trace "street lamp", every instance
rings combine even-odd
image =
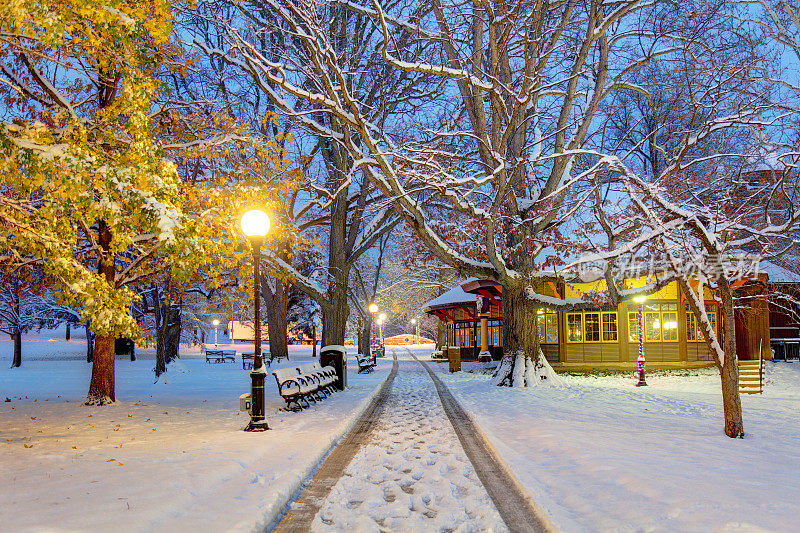
[[[416,318],[412,318],[410,322],[411,322],[413,331],[411,333],[415,333],[415,344],[419,344],[419,337],[418,332],[417,319]]]
[[[270,221],[268,215],[262,210],[249,210],[241,216],[241,228],[244,235],[248,237],[253,250],[254,278],[254,353],[253,367],[250,374],[251,380],[251,419],[244,431],[263,431],[269,429],[268,425],[265,419],[264,406],[265,402],[264,385],[266,373],[261,356],[261,314],[260,301],[261,297],[260,290],[260,248],[266,235],[270,228]]]
[[[370,344],[371,355],[373,360],[373,365],[376,364],[376,348],[375,321],[375,315],[378,310],[378,306],[374,303],[369,305],[368,309],[372,316],[371,319]]]
[[[379,331],[380,337],[381,357],[385,357],[385,349],[383,329],[383,325],[386,319],[386,314],[382,313],[378,316]]]
[[[214,319],[212,322],[213,326],[214,324],[215,336],[215,347],[217,347],[218,343],[218,327],[219,323],[220,323],[218,319]]]
[[[643,348],[643,321],[642,306],[646,300],[646,296],[642,295],[634,298],[634,300],[638,305],[638,345],[639,353],[637,361],[637,370],[636,374],[638,377],[637,387],[642,386],[647,386],[645,379],[645,356]]]

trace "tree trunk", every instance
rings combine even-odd
[[[90,326],[91,322],[87,322],[85,326],[87,344],[86,361],[91,363],[94,359],[94,335],[91,331]]]
[[[71,334],[71,326],[70,322],[67,322],[66,325],[66,333],[65,340],[70,340]]]
[[[21,366],[21,356],[22,344],[21,331],[19,327],[15,327],[13,334],[13,353],[12,368],[19,367]]]
[[[89,392],[87,396],[86,405],[106,405],[115,401],[115,392],[114,371],[115,355],[114,353],[115,335],[95,335],[95,342],[92,373]]]
[[[316,358],[317,356],[317,329],[315,324],[312,324],[312,357]]]
[[[447,324],[443,320],[439,320],[437,324],[436,344],[435,349],[438,350],[442,350],[447,341]]]
[[[534,385],[533,376],[528,370],[530,360],[534,369],[544,364],[539,361],[540,354],[538,330],[536,326],[536,318],[537,306],[527,297],[525,283],[508,281],[503,285],[502,298],[503,320],[503,356],[493,376],[493,380],[497,385],[517,387]]]
[[[91,381],[86,403],[88,405],[104,405],[115,401],[114,365],[115,359],[115,336],[112,334],[96,335]],[[101,220],[98,223],[98,239],[102,254],[99,260],[98,271],[105,279],[106,283],[112,288],[115,284],[115,275],[114,258],[109,252],[112,239],[112,234],[105,221]]]
[[[365,355],[370,355],[370,344],[371,322],[368,317],[364,322],[362,332],[360,336],[361,341],[360,342],[359,352]]]
[[[287,318],[287,309],[288,285],[275,277],[275,289],[274,293],[267,280],[267,276],[262,276],[262,295],[265,305],[267,315],[270,353],[272,357],[286,357],[288,361]]]
[[[725,423],[724,430],[727,436],[734,438],[744,436],[741,403],[738,386],[738,360],[736,344],[732,292],[729,284],[726,280],[720,284],[720,295],[722,299],[722,311],[723,349],[725,358],[720,371],[723,404]]]
[[[166,365],[178,358],[178,353],[182,326],[181,315],[181,307],[176,305],[172,305],[169,310],[164,339],[164,358]]]
[[[154,371],[157,380],[166,370],[165,339],[169,313],[167,308],[168,302],[164,303],[159,296],[159,290],[153,286],[154,302],[155,300],[154,310],[156,329],[157,333],[156,342],[156,359]]]
[[[329,306],[322,306],[322,319],[323,323],[322,346],[335,345],[343,345],[345,340],[347,322],[349,315],[349,307],[347,301],[346,294],[341,294],[337,293],[332,294],[331,302]]]

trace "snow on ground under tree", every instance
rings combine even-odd
[[[117,357],[117,402],[111,406],[84,407],[92,365],[85,362],[85,339],[63,341],[63,332],[48,343],[45,331],[43,340],[23,342],[23,367],[10,370],[11,342],[3,339],[0,349],[0,531],[67,530],[120,531],[252,531],[266,526],[333,442],[346,431],[385,378],[391,365],[382,363],[374,374],[349,373],[349,390],[336,393],[301,413],[284,413],[272,375],[267,376],[266,410],[271,432],[245,433],[246,415],[238,412],[238,395],[249,391],[249,371],[243,370],[239,357],[235,363],[206,364],[196,349],[182,353],[182,360],[168,369],[168,383],[153,383],[153,350],[137,350],[137,361]],[[291,363],[282,362],[278,367],[311,360],[311,346],[290,346]],[[252,348],[243,343],[222,347],[246,351]]]
[[[254,530],[271,522],[283,502],[335,438],[343,433],[389,371],[390,360],[382,360],[376,374],[358,376],[351,366],[349,391],[338,393],[303,413],[282,413],[272,377],[267,381],[268,419],[274,430],[259,435],[241,432],[247,418],[238,412],[238,395],[248,390],[249,378],[240,363],[209,365],[189,351],[168,372],[169,383],[153,384],[152,350],[139,350],[137,362],[117,358],[117,404],[104,407],[82,406],[92,366],[84,362],[84,340],[65,342],[61,333],[48,342],[46,335],[40,341],[23,343],[23,368],[10,369],[11,341],[0,342],[0,530],[188,531]],[[718,376],[714,368],[648,375],[648,388],[634,388],[632,373],[602,377],[562,375],[569,387],[509,389],[491,386],[489,375],[465,372],[449,375],[446,364],[433,365],[465,409],[472,415],[509,468],[561,531],[701,531],[752,530],[796,531],[800,503],[800,363],[767,363],[767,384],[763,395],[742,397],[746,438],[738,441],[724,436]],[[290,347],[292,362],[310,360],[310,347]],[[414,349],[418,355],[430,355],[431,347]],[[390,347],[402,356],[404,347]]]
[[[561,531],[797,531],[800,509],[800,370],[800,363],[767,362],[764,395],[741,395],[746,437],[734,440],[724,435],[719,375],[715,368],[647,374],[648,387],[635,388],[632,372],[601,377],[561,375],[569,386],[562,388],[501,389],[489,383],[490,376],[465,372],[449,374],[445,365],[437,365],[439,374],[466,411],[471,414],[516,477]]]

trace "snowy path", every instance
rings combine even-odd
[[[432,381],[422,366],[414,361],[400,360],[398,374],[371,439],[355,456],[322,504],[321,509],[312,524],[312,531],[507,531],[506,526],[476,474],[445,414]]]

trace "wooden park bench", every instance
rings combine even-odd
[[[242,354],[242,363],[243,369],[252,369],[254,360],[254,352],[246,352]],[[269,352],[263,352],[262,355],[262,360],[268,367],[271,365],[272,359]]]
[[[309,406],[308,400],[316,401],[320,400],[337,389],[336,385],[337,377],[334,368],[327,366],[323,367],[317,362],[304,363],[296,367],[289,367],[276,369],[272,372],[276,379],[280,395],[286,402],[286,410],[298,411]]]
[[[235,350],[213,350],[205,349],[205,359],[207,363],[216,363],[235,362],[235,357],[236,353]]]
[[[373,360],[370,356],[362,354],[356,354],[356,359],[359,367],[358,374],[371,372],[374,368]]]
[[[316,383],[310,382],[303,376],[299,375],[297,369],[292,367],[277,369],[273,371],[281,397],[286,401],[286,409],[297,411],[309,406],[308,398],[315,399],[311,396],[318,388]],[[291,408],[291,404],[295,404],[296,408]],[[301,402],[305,402],[304,406]]]
[[[318,389],[316,392],[326,396],[334,391],[334,383],[338,380],[333,368],[328,366],[323,367],[317,362],[310,363],[304,363],[297,366],[298,375],[313,381],[317,383]]]

